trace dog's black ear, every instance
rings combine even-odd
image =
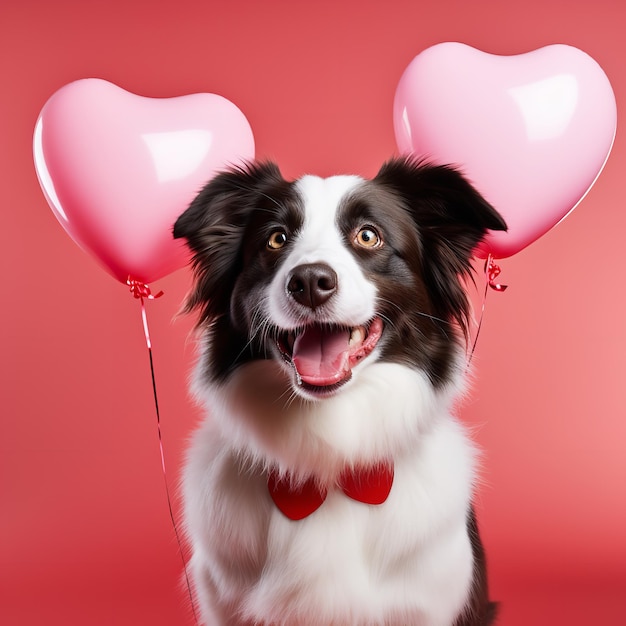
[[[385,163],[374,180],[390,189],[401,198],[416,224],[420,235],[422,246],[422,272],[441,315],[448,319],[456,319],[466,333],[469,308],[465,292],[458,278],[471,275],[472,269],[471,260],[474,249],[484,238],[488,230],[506,230],[507,226],[500,214],[492,207],[458,170],[450,166],[433,165],[413,158],[398,158]]]
[[[242,241],[246,226],[252,213],[257,206],[259,196],[263,196],[272,187],[286,184],[277,166],[272,163],[255,163],[218,174],[203,188],[187,209],[176,221],[173,230],[174,238],[184,238],[192,252],[192,262],[195,278],[194,287],[186,302],[186,311],[200,309],[200,322],[212,319],[228,311],[231,290],[242,263]]]

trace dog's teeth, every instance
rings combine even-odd
[[[349,344],[350,346],[357,345],[361,344],[363,340],[365,335],[363,327],[354,327],[351,332]]]

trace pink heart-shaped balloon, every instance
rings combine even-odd
[[[616,126],[616,105],[611,85],[599,65],[584,52],[566,45],[552,45],[517,56],[498,56],[485,53],[460,43],[442,43],[429,48],[417,56],[404,72],[396,91],[394,106],[394,127],[399,150],[442,163],[457,165],[504,217],[509,227],[508,232],[492,232],[477,253],[482,256],[506,257],[514,254],[544,234],[562,219],[579,203],[598,177],[612,148]]]
[[[186,264],[187,254],[181,242],[172,238],[172,226],[206,181],[221,169],[254,158],[254,138],[246,118],[236,106],[221,96],[203,93],[165,99],[148,98],[132,94],[104,80],[84,79],[68,84],[55,93],[44,106],[37,121],[34,137],[34,159],[39,181],[52,210],[64,228],[77,244],[94,255],[114,277],[125,283],[128,277],[147,284]]]

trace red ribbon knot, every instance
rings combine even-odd
[[[127,284],[129,287],[131,293],[135,299],[143,299],[145,298],[151,300],[158,298],[162,296],[164,292],[162,291],[158,292],[156,295],[152,295],[150,287],[146,284],[131,278],[130,275],[127,280]]]
[[[505,291],[507,289],[508,285],[499,284],[495,282],[496,278],[501,274],[501,268],[495,263],[491,254],[490,253],[485,262],[485,273],[487,277],[489,287],[496,291],[501,292]]]

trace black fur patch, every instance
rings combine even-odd
[[[457,170],[449,166],[434,166],[408,158],[391,160],[383,166],[373,182],[396,193],[401,204],[411,215],[419,233],[422,244],[420,264],[426,288],[433,302],[434,308],[442,319],[454,319],[466,334],[469,312],[468,300],[458,277],[469,277],[472,270],[471,261],[473,250],[484,238],[488,230],[506,230],[505,222],[492,206],[487,202]]]
[[[173,237],[186,239],[193,254],[193,265],[195,276],[194,288],[186,303],[186,311],[199,310],[199,325],[211,329],[212,348],[207,374],[212,379],[223,379],[238,366],[251,360],[267,358],[268,352],[262,341],[264,336],[261,332],[255,341],[251,341],[250,333],[255,322],[255,312],[246,306],[255,299],[250,296],[265,288],[272,278],[276,265],[284,257],[267,252],[266,243],[274,229],[284,228],[294,233],[302,223],[303,211],[293,184],[284,180],[277,166],[270,163],[262,163],[220,174],[207,184],[185,212],[176,220]]]
[[[474,562],[474,569],[471,593],[464,612],[455,622],[454,626],[489,626],[495,623],[498,610],[497,603],[489,601],[489,595],[485,552],[480,537],[474,509],[472,507],[468,513],[467,524],[468,534],[471,540]]]
[[[353,248],[363,270],[376,287],[378,294],[377,312],[387,321],[382,359],[420,368],[426,372],[435,386],[447,382],[456,351],[458,327],[467,338],[469,306],[460,278],[470,275],[472,251],[490,228],[501,229],[506,226],[495,211],[456,170],[399,158],[384,165],[374,180],[366,182],[346,200],[340,210],[339,225],[346,235],[360,224],[370,224],[382,235],[385,244],[375,251]]]

